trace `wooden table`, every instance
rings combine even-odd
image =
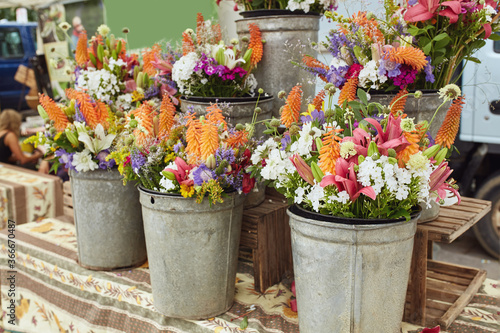
[[[438,218],[430,222],[419,224],[416,232],[405,311],[404,321],[425,326],[429,326],[439,324],[444,330],[450,325],[472,298],[486,278],[486,271],[478,269],[436,261],[432,260],[432,242],[451,243],[476,223],[491,210],[491,201],[462,197],[461,204],[441,208]]]

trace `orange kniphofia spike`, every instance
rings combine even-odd
[[[341,107],[343,105],[344,101],[350,102],[355,100],[356,96],[359,79],[357,76],[354,76],[347,80],[339,95],[338,103]]]
[[[196,51],[195,50],[194,43],[192,38],[190,34],[186,32],[183,32],[182,37],[183,35],[182,43],[182,47],[183,55],[187,55],[188,53]]]
[[[233,148],[237,148],[242,146],[248,142],[248,132],[245,130],[238,130],[240,131],[236,131],[228,137],[225,141],[227,144]]]
[[[86,31],[82,31],[79,35],[75,53],[75,59],[78,65],[81,66],[85,65],[89,59],[87,45],[87,35]]]
[[[204,160],[211,155],[214,154],[219,146],[219,138],[217,126],[208,122],[202,125],[202,134],[200,144],[201,142],[200,149],[201,154],[200,158]]]
[[[329,173],[335,175],[335,168],[337,159],[340,157],[340,144],[341,138],[337,134],[342,130],[336,129],[331,129],[328,133],[327,132],[322,140],[323,145],[319,152],[320,153],[319,160],[319,166],[323,173]]]
[[[135,137],[136,143],[140,146],[147,142],[146,141],[154,136],[153,113],[153,107],[148,103],[146,103],[137,108],[134,114],[135,119],[139,122],[141,128],[136,128],[133,133]]]
[[[254,23],[249,23],[248,26],[249,27],[250,39],[248,48],[253,50],[252,51],[251,60],[250,60],[252,65],[255,65],[261,61],[263,54],[263,48],[262,37],[261,32],[258,26]]]
[[[160,45],[156,43],[157,44],[154,44],[152,48],[147,50],[143,52],[143,68],[144,72],[148,74],[150,77],[155,75],[157,71],[153,64],[153,62],[157,59],[154,57],[159,55],[161,51],[161,49]]]
[[[281,116],[281,121],[287,128],[291,126],[292,123],[298,123],[300,114],[302,94],[301,85],[296,85],[289,94],[285,105],[283,108]]]
[[[408,91],[405,89],[400,89],[396,96],[391,100],[390,104],[390,108],[391,112],[396,119],[400,114],[404,113],[404,109],[406,104]]]
[[[198,118],[196,118],[193,114],[185,115],[185,118],[188,118],[186,134],[186,152],[188,155],[188,163],[193,164],[197,163],[200,158],[201,154],[201,146],[202,126]]]
[[[205,24],[203,15],[201,13],[197,13],[197,23],[196,34],[197,44],[200,45],[204,44],[206,40]]]
[[[465,103],[463,100],[463,96],[459,96],[458,98],[454,100],[448,111],[442,124],[436,135],[435,143],[440,145],[444,147],[450,148],[454,142],[459,129],[460,123],[460,117],[463,106]]]
[[[384,58],[388,58],[392,61],[399,63],[403,63],[412,67],[417,70],[421,70],[427,63],[425,54],[422,50],[409,46],[405,47],[398,47],[389,49],[384,55]]]
[[[92,102],[92,98],[85,92],[77,91],[69,87],[66,91],[66,95],[71,99],[76,99],[78,103],[79,109],[85,119],[87,124],[93,129],[99,124],[100,118],[100,111],[96,110],[95,104]]]
[[[320,111],[321,109],[322,111],[322,106],[326,93],[326,91],[325,90],[321,90],[315,97],[312,102],[311,104],[313,104],[316,110]]]
[[[306,55],[304,55],[302,59],[303,64],[309,68],[318,68],[323,69],[327,71],[329,70],[329,67],[318,60],[310,56]],[[328,82],[327,78],[323,75],[319,73],[318,77],[324,81],[324,82],[328,83]]]
[[[170,97],[168,94],[164,94],[160,108],[159,123],[159,127],[158,138],[167,138],[171,130],[174,123],[174,119],[176,111],[176,109],[172,102]]]
[[[221,110],[218,106],[217,104],[212,104],[212,105],[206,108],[207,113],[206,117],[207,121],[214,125],[219,126],[219,124],[222,124],[225,131],[227,128],[227,124]]]
[[[39,98],[40,103],[43,107],[48,115],[49,119],[54,121],[54,126],[56,130],[60,132],[64,130],[69,122],[67,117],[63,110],[47,95],[41,94]]]

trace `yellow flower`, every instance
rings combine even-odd
[[[189,186],[184,184],[181,184],[181,195],[186,198],[189,197],[191,197],[194,193],[194,188],[193,186]]]
[[[170,152],[172,153],[167,154],[164,159],[164,162],[167,163],[173,161],[174,161],[176,156],[174,152]]]
[[[300,115],[307,116],[311,116],[311,114],[316,108],[316,106],[312,104],[310,104],[309,103],[307,112],[300,113],[302,114]]]
[[[59,132],[55,135],[53,140],[56,141],[59,139],[62,134],[62,132]]]
[[[140,101],[144,99],[144,94],[141,93],[137,91],[133,91],[132,94],[132,102]]]
[[[421,153],[423,152],[419,152],[416,154],[411,155],[408,164],[412,169],[417,170],[422,170],[422,171],[428,168],[429,160],[426,156]]]
[[[414,123],[413,118],[406,118],[402,120],[400,126],[402,130],[407,132],[411,132],[415,131],[416,128]]]

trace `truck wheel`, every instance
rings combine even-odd
[[[486,215],[477,223],[473,227],[474,234],[484,250],[494,257],[498,259],[500,258],[500,172],[497,172],[485,181],[477,192],[475,196],[480,199],[488,200],[492,202],[492,207],[490,212]]]

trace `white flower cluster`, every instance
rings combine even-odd
[[[162,177],[159,183],[159,185],[163,188],[157,190],[161,192],[167,192],[175,189],[176,185],[173,181],[165,177],[166,176],[162,174]],[[173,170],[177,170],[177,166],[174,162],[170,162],[165,168],[168,168]]]
[[[298,10],[302,10],[307,13],[309,12],[310,8],[310,6],[315,4],[317,0],[289,0],[288,2],[287,9],[292,10],[290,11]],[[319,0],[319,4],[321,4],[324,10],[329,10],[331,6],[336,7],[337,0]]]
[[[375,60],[371,60],[367,62],[359,74],[359,86],[363,88],[380,89],[380,86],[388,80],[387,76],[379,74],[379,68]]]
[[[176,82],[179,89],[180,93],[186,95],[190,94],[189,87],[191,85],[192,77],[196,65],[198,60],[198,56],[195,52],[191,52],[186,55],[182,57],[173,65],[172,72],[172,80]]]
[[[112,57],[109,62],[109,71],[105,69],[97,70],[94,68],[90,68],[87,70],[83,70],[80,74],[75,85],[76,89],[81,91],[85,91],[91,96],[104,102],[112,100],[116,95],[120,93],[120,83],[117,76],[113,72],[115,66],[121,67],[127,65],[120,59],[115,61]]]

